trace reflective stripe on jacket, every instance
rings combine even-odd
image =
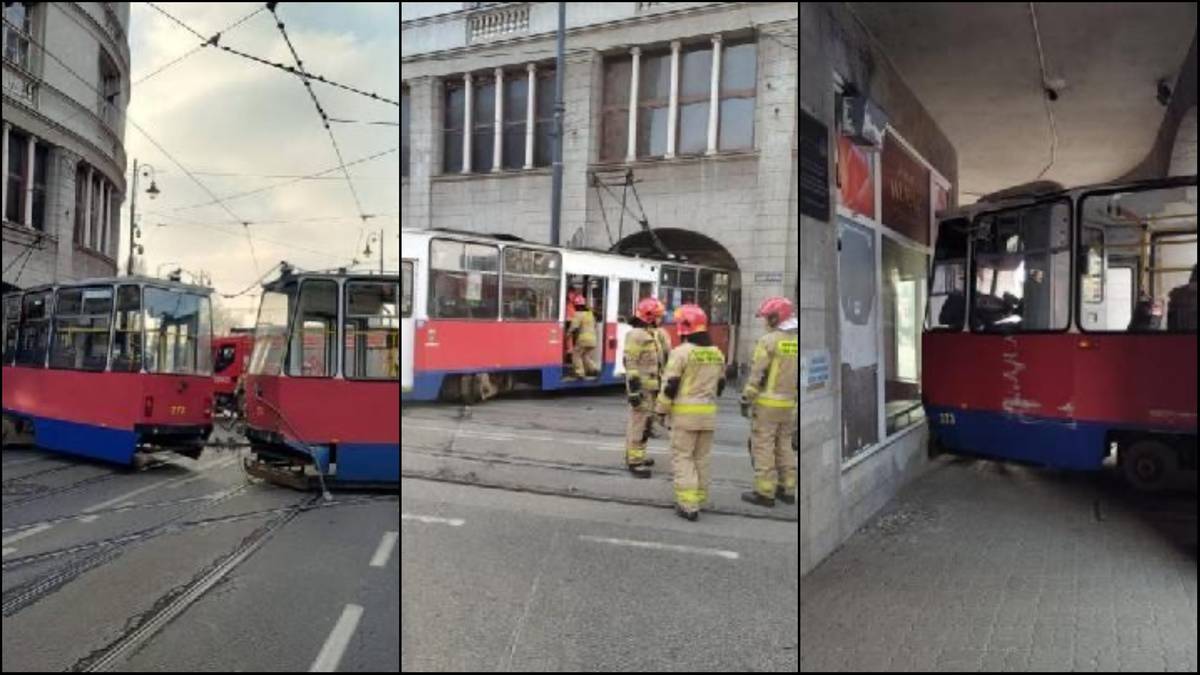
[[[776,408],[790,408],[795,405],[798,385],[798,341],[796,332],[774,329],[759,339],[754,350],[750,375],[743,392],[743,397],[765,407]]]

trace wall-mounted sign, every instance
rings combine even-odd
[[[783,279],[783,272],[757,272],[754,276],[754,280],[755,284],[759,284],[782,283]]]
[[[829,191],[829,172],[828,168],[829,156],[828,131],[825,125],[802,109],[800,113],[800,143],[799,147],[800,165],[800,213],[828,223],[830,210]]]
[[[930,200],[930,173],[896,140],[888,135],[882,154],[882,223],[917,242],[924,244],[929,244]]]
[[[824,388],[828,385],[831,373],[830,364],[830,350],[811,350],[803,353],[800,360],[800,386],[802,390],[810,392]]]

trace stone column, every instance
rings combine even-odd
[[[679,105],[678,98],[680,64],[681,56],[681,41],[675,40],[670,43],[671,49],[671,61],[669,107],[667,147],[665,157],[669,159],[675,157],[676,153],[677,122]]]
[[[463,153],[462,170],[463,175],[471,173],[472,130],[473,122],[473,79],[470,73],[466,73],[464,77],[465,90],[464,95]]]
[[[718,34],[712,37],[712,67],[710,85],[710,111],[708,123],[707,155],[717,154],[718,146],[719,101],[720,87],[722,36]]]
[[[28,139],[24,186],[23,190],[25,194],[23,224],[27,227],[32,228],[34,224],[33,221],[33,208],[34,174],[37,139],[31,132]]]
[[[492,172],[498,172],[502,170],[503,109],[503,70],[497,67],[494,71],[495,78],[494,101],[494,116],[493,163]]]
[[[641,51],[640,47],[634,47],[630,50],[632,55],[629,100],[629,106],[627,150],[627,161],[632,162],[636,159],[637,119],[638,92],[640,80],[640,59]]]
[[[524,169],[533,169],[534,163],[534,143],[536,124],[536,93],[537,81],[535,64],[527,64],[527,104],[525,150],[525,158]]]

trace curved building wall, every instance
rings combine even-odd
[[[120,235],[119,214],[125,188],[126,158],[124,148],[125,113],[130,94],[129,13],[128,3],[35,3],[30,8],[18,3],[5,7],[3,63],[3,180],[4,284],[18,287],[116,274]]]

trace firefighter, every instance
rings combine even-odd
[[[788,298],[775,296],[763,301],[756,315],[766,320],[768,331],[758,342],[753,353],[750,376],[740,398],[742,414],[751,418],[750,452],[755,475],[754,491],[741,494],[744,501],[761,506],[774,507],[776,499],[788,504],[795,504],[796,468],[792,450],[793,440],[792,418],[796,404],[798,369],[797,361],[798,343],[793,303]]]
[[[582,378],[593,379],[599,371],[593,359],[597,343],[595,320],[583,297],[576,297],[575,302],[575,312],[570,324],[569,333],[573,340],[572,359],[573,373],[575,378]]]
[[[655,412],[661,418],[670,415],[670,443],[672,452],[676,514],[690,521],[698,520],[700,507],[706,501],[710,477],[710,465],[717,406],[716,401],[724,389],[724,356],[712,343],[707,330],[707,315],[698,305],[685,304],[675,310],[674,318],[682,343],[671,352],[662,377],[664,383],[657,399]]]
[[[626,436],[626,464],[630,472],[637,478],[649,478],[654,461],[646,456],[646,446],[654,419],[654,403],[660,387],[660,378],[665,356],[659,323],[665,312],[662,303],[651,296],[640,301],[630,322],[632,329],[625,337],[623,359],[626,376],[627,399],[631,407]]]

